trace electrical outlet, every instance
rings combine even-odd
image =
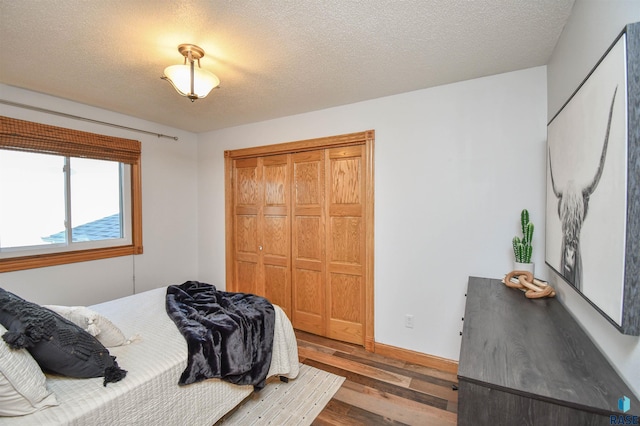
[[[405,317],[405,327],[408,328],[413,328],[414,326],[414,316],[410,314],[406,314]]]

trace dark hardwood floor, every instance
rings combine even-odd
[[[313,423],[317,425],[455,425],[457,420],[457,391],[452,390],[452,386],[457,385],[457,378],[455,374],[425,367],[371,353],[359,346],[336,341],[296,330],[300,362],[345,377],[345,382]]]

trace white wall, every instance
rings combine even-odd
[[[534,261],[543,263],[545,150],[546,138],[546,69],[540,67],[293,116],[198,135],[199,185],[200,279],[223,287],[225,282],[224,211],[224,150],[307,139],[372,129],[376,131],[375,148],[375,338],[378,342],[451,359],[458,359],[465,291],[469,275],[500,277],[512,269],[511,239],[519,232],[519,213],[522,208],[528,208],[536,225]],[[403,327],[406,313],[416,316],[413,330]]]
[[[552,118],[577,88],[627,24],[640,21],[640,2],[636,0],[588,0],[576,0],[571,16],[566,25],[547,67],[548,91],[548,119]],[[569,286],[553,272],[547,268],[553,284],[558,291],[560,299],[568,308],[637,395],[640,395],[640,337],[622,335],[590,305]]]
[[[576,0],[570,17],[564,29],[547,66],[548,90],[548,118],[551,119],[560,109],[582,82],[611,45],[627,24],[640,21],[640,0]]]
[[[36,303],[88,305],[162,286],[197,278],[197,178],[196,165],[197,139],[195,134],[49,96],[0,84],[0,98],[6,100],[120,125],[180,137],[177,141],[6,105],[0,103],[0,115],[85,131],[142,141],[142,158],[141,163],[142,185],[143,244],[145,254],[0,274],[0,286]]]

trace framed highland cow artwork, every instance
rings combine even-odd
[[[627,26],[572,96],[548,125],[547,179],[546,188],[546,236],[545,259],[548,265],[587,300],[616,327],[625,334],[640,335],[640,50],[640,22]]]

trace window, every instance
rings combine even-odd
[[[10,271],[142,253],[140,174],[140,142],[132,140],[110,137],[8,118],[0,116],[0,272]]]

